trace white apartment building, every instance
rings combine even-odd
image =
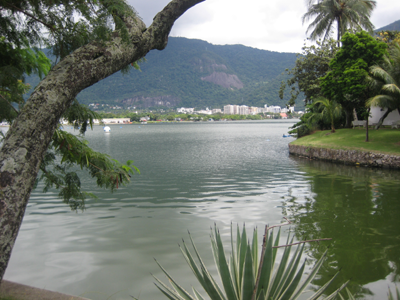
[[[249,113],[249,107],[245,105],[241,105],[239,108],[239,114],[242,115],[248,115]]]
[[[268,112],[275,113],[281,113],[281,107],[279,106],[271,106],[267,108],[268,110]]]
[[[224,107],[224,114],[230,115],[234,114],[234,112],[233,105],[227,105],[225,106]]]
[[[288,108],[283,108],[283,109],[279,106],[272,106],[264,105],[264,107],[249,107],[245,105],[226,105],[225,107],[224,105],[223,113],[229,115],[234,115],[238,114],[243,115],[249,115],[247,114],[255,115],[261,113],[281,113],[294,112],[294,107],[292,106]],[[214,111],[213,109],[213,113],[215,113]]]

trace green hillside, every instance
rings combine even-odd
[[[400,31],[400,20],[398,20],[390,24],[375,30],[375,32],[384,31]]]
[[[164,51],[152,50],[146,57],[146,61],[140,64],[141,72],[133,69],[127,74],[117,73],[86,89],[79,94],[77,98],[82,103],[117,104],[124,107],[134,106],[140,108],[173,107],[220,108],[228,104],[239,104],[259,106],[270,105],[278,105],[283,106],[287,103],[288,99],[281,100],[278,95],[280,84],[284,78],[282,74],[285,69],[293,67],[296,59],[296,53],[283,53],[261,50],[241,45],[213,45],[205,41],[193,39],[170,37],[168,45]],[[27,81],[33,85],[37,84],[37,78],[28,78]]]

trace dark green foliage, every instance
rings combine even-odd
[[[101,117],[98,113],[91,111],[88,107],[79,104],[77,100],[75,99],[71,106],[67,110],[64,114],[64,118],[68,123],[73,124],[74,128],[79,130],[81,134],[84,134],[88,128],[88,126],[93,127],[93,119],[101,119]]]
[[[330,117],[326,115],[326,106],[317,100],[313,103],[306,106],[306,113],[300,117],[300,121],[295,124],[290,128],[292,129],[289,133],[297,135],[298,138],[311,134],[318,130],[323,130],[332,129],[332,123]],[[333,127],[338,128],[343,127],[345,121],[345,117],[343,113],[338,113],[337,116],[335,111]],[[334,111],[336,107],[332,107]]]
[[[377,40],[365,32],[360,32],[355,34],[346,33],[343,37],[342,42],[342,46],[330,63],[331,70],[321,80],[321,90],[326,97],[335,101],[342,105],[347,112],[347,126],[349,126],[349,117],[353,108],[358,109],[361,115],[365,110],[365,101],[372,96],[375,91],[369,88],[368,84],[365,80],[370,66],[379,63],[386,51],[387,45]]]
[[[315,106],[311,104],[310,104],[306,106],[306,113],[305,113],[300,117],[300,121],[295,124],[291,127],[289,128],[293,129],[288,133],[297,135],[297,139],[298,138],[311,134],[316,130],[319,128],[323,128],[324,125],[323,120],[314,120],[314,122],[311,122],[311,117],[316,113],[320,113],[321,109],[318,104]]]
[[[287,80],[282,82],[282,83],[279,93],[280,98],[284,99],[284,92],[287,86],[289,88],[291,97],[288,104],[292,107],[301,91],[305,95],[304,104],[311,103],[313,98],[322,96],[319,79],[324,76],[325,76],[329,69],[329,63],[339,49],[337,46],[335,41],[331,39],[324,42],[317,41],[316,45],[308,46],[303,46],[302,53],[297,55],[296,63],[294,68],[290,70],[286,69],[286,73],[291,77]],[[297,103],[301,105],[303,103]]]
[[[77,136],[64,131],[60,128],[56,130],[49,148],[44,157],[40,168],[41,172],[37,179],[36,184],[42,180],[44,184],[44,193],[53,187],[59,190],[59,197],[74,210],[80,209],[84,209],[86,196],[95,197],[93,194],[85,192],[81,188],[81,182],[78,172],[77,165],[82,170],[86,170],[92,178],[95,178],[98,186],[110,189],[112,191],[120,185],[124,185],[130,181],[130,174],[136,172],[140,173],[138,169],[132,165],[132,161],[129,161],[124,165],[113,159],[109,155],[94,151],[89,147],[88,143],[82,136],[88,128],[92,126],[94,117],[100,119],[98,114],[81,105],[75,100],[63,116],[73,124],[75,128],[80,130],[81,135]]]
[[[0,122],[4,120],[11,122],[17,115],[19,109],[23,106],[24,102],[22,95],[30,88],[29,85],[24,84],[24,78],[25,74],[37,74],[37,78],[41,78],[50,70],[50,61],[44,54],[44,53],[36,49],[22,48],[15,48],[13,44],[7,41],[4,37],[0,37]]]

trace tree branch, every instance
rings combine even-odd
[[[153,42],[153,49],[162,50],[166,47],[168,40],[168,36],[170,32],[175,21],[185,12],[190,8],[206,0],[174,0],[169,2],[167,6],[163,7],[165,8],[155,16],[152,23],[147,30],[146,33],[150,35]]]
[[[9,6],[14,9],[31,18],[37,22],[40,23],[51,30],[51,31],[55,32],[56,30],[52,25],[48,24],[37,18],[33,15],[19,8],[12,4],[8,3],[8,7]]]
[[[19,111],[4,97],[1,93],[0,96],[5,102],[6,100],[6,102],[18,115]]]
[[[274,248],[278,248],[291,246],[295,245],[302,244],[310,242],[317,242],[321,241],[332,240],[332,238],[320,238],[322,239],[318,239],[308,240],[302,241],[290,244],[275,246],[271,247]]]
[[[60,61],[39,84],[29,98],[10,128],[0,151],[0,204],[0,257],[0,280],[3,278],[25,211],[34,184],[44,155],[47,150],[62,115],[68,108],[79,92],[118,71],[129,64],[143,58],[151,49],[164,49],[168,39],[168,35],[174,23],[187,9],[206,0],[172,0],[154,19],[153,24],[147,29],[141,19],[127,6],[126,14],[121,18],[125,23],[131,43],[125,41],[120,37],[121,32],[115,31],[111,40],[106,42],[98,42],[94,41],[78,49]]]

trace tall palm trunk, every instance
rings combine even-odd
[[[337,46],[340,48],[341,31],[341,19],[340,15],[337,19]]]

